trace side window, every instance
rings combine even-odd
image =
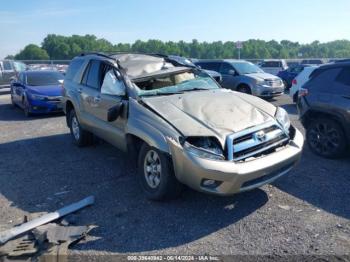
[[[202,63],[198,63],[199,67],[200,65],[202,69],[210,70],[214,71],[219,72],[221,64],[222,63],[216,62],[204,62]]]
[[[84,60],[82,59],[74,59],[70,64],[66,73],[65,79],[66,78],[68,80],[72,80],[77,72],[81,69],[81,67],[83,64]]]
[[[220,71],[221,74],[229,74],[230,69],[231,70],[234,70],[232,66],[233,65],[231,65],[228,63],[222,63],[222,65]]]
[[[341,72],[339,74],[336,79],[337,82],[350,87],[350,67],[347,67],[343,68]]]
[[[4,61],[3,64],[4,70],[13,70],[11,63],[8,61]]]
[[[86,85],[89,87],[97,89],[100,89],[101,84],[100,69],[101,62],[96,60],[92,60],[87,70],[89,71],[85,72],[86,75]],[[84,77],[85,79],[85,74]]]
[[[118,79],[116,71],[111,67],[110,66],[106,66],[107,71],[105,74],[102,85],[101,89],[101,93],[104,94],[111,95],[124,96],[125,94],[125,86],[123,81],[119,79]]]

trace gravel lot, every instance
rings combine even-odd
[[[214,197],[188,190],[184,193],[183,197],[175,201],[164,203],[147,202],[138,186],[134,168],[128,162],[127,156],[106,143],[99,142],[95,146],[81,149],[73,146],[63,115],[45,116],[25,118],[22,110],[12,107],[8,90],[2,89],[0,93],[0,223],[2,228],[10,227],[21,222],[25,214],[46,211],[52,211],[64,205],[74,202],[91,194],[96,196],[96,204],[81,211],[75,217],[77,223],[83,225],[89,223],[97,225],[88,238],[76,245],[71,252],[88,254],[135,253],[185,255],[227,255],[231,254],[270,255],[326,255],[333,254],[341,256],[350,252],[350,157],[339,160],[326,160],[313,155],[306,146],[300,166],[271,185],[249,192],[231,197]],[[283,96],[271,102],[281,105],[290,112],[293,123],[302,130],[296,114],[296,110],[289,97]]]

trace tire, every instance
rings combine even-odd
[[[81,126],[77,117],[74,109],[72,109],[69,113],[69,121],[70,133],[74,143],[75,144],[80,147],[91,145],[93,140],[93,135],[89,132],[83,129]]]
[[[319,118],[312,121],[308,127],[306,134],[307,142],[312,152],[326,158],[330,158],[332,159],[341,157],[345,152],[347,145],[346,137],[342,128],[337,122],[331,119],[323,118]]]
[[[237,89],[238,92],[241,92],[247,94],[251,94],[251,91],[249,87],[245,85],[240,85]]]
[[[183,187],[180,183],[175,176],[171,159],[165,154],[155,148],[151,147],[145,143],[141,147],[138,159],[138,178],[141,186],[145,194],[148,199],[153,200],[159,201],[169,199],[174,199],[180,196]]]
[[[298,96],[298,90],[293,96],[293,102],[296,103],[298,102],[298,98],[299,94]]]
[[[23,102],[24,110],[24,114],[26,117],[30,117],[31,115],[29,108],[29,104],[26,98],[25,97]]]
[[[17,106],[13,99],[13,95],[11,93],[11,103],[13,107],[16,107]]]

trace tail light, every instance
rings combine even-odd
[[[300,97],[304,97],[308,95],[309,94],[308,89],[301,88],[298,93],[299,98]]]
[[[297,85],[297,80],[295,79],[292,80],[292,85]]]

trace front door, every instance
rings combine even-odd
[[[84,110],[91,128],[94,133],[105,140],[123,150],[126,149],[125,129],[127,118],[127,114],[123,112],[115,121],[109,122],[108,119],[108,111],[119,103],[124,99],[124,96],[118,95],[118,93],[115,89],[118,81],[124,85],[123,81],[117,79],[116,74],[113,80],[109,79],[114,76],[110,74],[110,70],[114,75],[115,69],[110,65],[108,65],[101,61],[93,60],[90,63],[84,76],[83,82],[85,82],[82,92],[82,98]],[[125,102],[124,110],[126,113],[127,107],[127,103]],[[124,90],[125,93],[125,86],[123,86]]]

